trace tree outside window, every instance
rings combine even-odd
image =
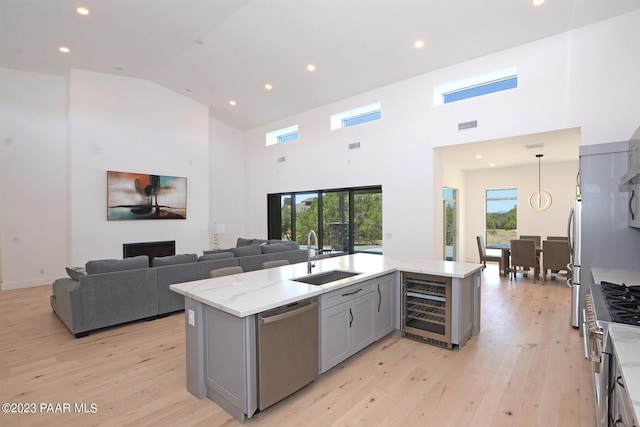
[[[493,189],[491,190],[486,190],[486,244],[489,245],[497,243],[510,243],[510,240],[517,238],[517,189]]]

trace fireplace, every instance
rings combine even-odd
[[[153,257],[157,257],[175,255],[175,240],[169,241],[142,242],[136,243],[123,243],[123,258],[132,257],[142,255],[147,255],[149,258],[149,265],[151,266]]]

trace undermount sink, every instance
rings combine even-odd
[[[307,276],[291,279],[294,281],[300,282],[312,285],[322,285],[343,279],[351,277],[358,275],[363,273],[340,270],[334,270]]]

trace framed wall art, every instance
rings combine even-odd
[[[187,177],[178,177],[125,172],[107,171],[107,217],[108,221],[117,220],[165,219],[186,219]]]

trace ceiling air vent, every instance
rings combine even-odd
[[[534,143],[532,144],[526,144],[524,147],[527,149],[541,148],[544,147],[544,143]]]
[[[462,130],[474,128],[477,128],[477,120],[472,120],[474,121],[463,122],[459,123],[458,126],[458,130]]]
[[[352,143],[348,144],[348,148],[349,150],[358,149],[360,148],[360,142],[354,142],[356,143]]]
[[[284,156],[280,157],[277,158],[277,163],[284,163],[286,161],[286,157]]]

